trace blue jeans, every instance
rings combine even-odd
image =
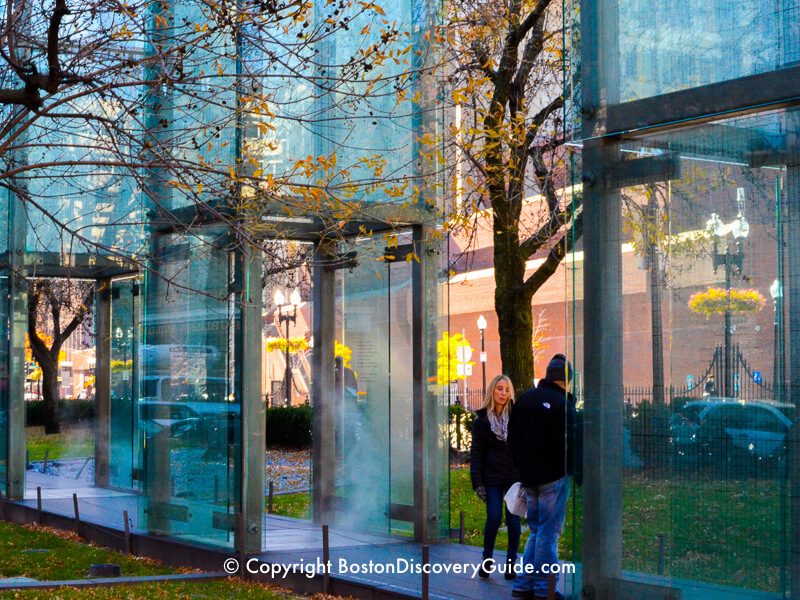
[[[520,517],[510,514],[505,506],[504,498],[507,488],[499,486],[486,486],[486,509],[487,515],[484,533],[484,546],[483,559],[492,558],[497,535],[502,519],[504,508],[505,510],[506,522],[508,529],[508,545],[507,558],[516,561],[521,532]]]
[[[546,596],[548,573],[543,572],[542,566],[558,564],[558,541],[563,529],[566,513],[566,506],[570,491],[570,480],[568,476],[556,481],[527,489],[527,517],[530,533],[523,552],[523,569],[532,564],[535,570],[531,573],[522,572],[515,578],[512,589],[522,591],[533,591],[536,596]]]

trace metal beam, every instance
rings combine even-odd
[[[313,379],[311,389],[312,413],[312,501],[314,523],[331,524],[334,514],[335,476],[335,383],[334,376],[335,354],[335,326],[336,270],[324,264],[335,254],[335,243],[323,242],[317,246],[313,269],[312,312],[312,322],[314,345],[312,356],[312,369]]]
[[[22,201],[9,191],[9,218],[11,233],[9,237],[9,245],[12,250],[10,264],[8,286],[8,355],[8,414],[7,425],[8,454],[6,495],[12,499],[23,499],[25,489],[26,457],[26,420],[24,396],[25,374],[25,337],[27,330],[27,312],[28,308],[26,283],[22,276],[16,271],[25,258],[25,243],[26,221]]]
[[[651,132],[693,125],[723,118],[727,118],[782,108],[800,106],[800,66],[787,68],[642,99],[606,106],[604,118],[598,117],[590,121],[590,131],[584,131],[584,138],[621,134],[626,138],[634,137],[645,129]],[[586,110],[596,110],[589,105]]]
[[[250,248],[236,252],[237,307],[239,312],[235,334],[236,338],[235,385],[241,392],[240,429],[241,437],[239,441],[241,450],[239,479],[241,486],[241,509],[245,518],[244,549],[247,554],[261,552],[264,505],[265,475],[264,466],[266,421],[265,402],[261,392],[261,331],[262,291],[261,278],[262,264],[260,252]],[[242,548],[242,540],[237,540],[235,547]]]
[[[422,262],[427,260],[425,249],[425,233],[422,226],[414,226],[412,235],[414,251],[418,258],[412,261],[412,389],[413,470],[414,526],[414,537],[416,542],[426,542],[429,538],[429,521],[427,488],[429,465],[427,426],[428,414],[427,403],[426,326],[427,315],[425,297],[425,270]]]
[[[680,157],[676,152],[667,154],[622,161],[614,164],[605,165],[601,173],[602,184],[605,188],[610,190],[671,180],[681,178],[681,164]]]
[[[584,332],[585,428],[583,506],[583,589],[587,597],[597,600],[611,600],[617,598],[622,577],[622,466],[623,382],[619,359],[622,348],[622,315],[621,200],[619,191],[596,184],[584,186]],[[619,145],[602,145],[589,143],[583,149],[583,165],[585,177],[604,170],[605,166],[615,164],[620,160]]]
[[[94,479],[96,487],[105,488],[109,486],[110,480],[110,447],[111,425],[111,354],[112,280],[99,281],[96,287],[95,316],[96,338],[96,352],[95,375],[96,379],[95,394],[95,425],[94,456],[95,460]]]

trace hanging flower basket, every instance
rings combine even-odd
[[[733,289],[729,290],[717,288],[710,288],[706,291],[696,293],[690,299],[688,305],[694,311],[709,317],[714,314],[723,314],[728,310],[734,313],[755,313],[763,309],[766,303],[766,298],[758,291],[754,289]]]
[[[289,353],[296,353],[304,351],[308,348],[308,341],[303,337],[296,337],[292,338],[289,338],[288,343]],[[268,352],[279,350],[282,352],[286,352],[287,344],[287,340],[284,338],[268,338],[265,345]]]

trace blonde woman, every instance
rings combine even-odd
[[[513,384],[508,376],[502,374],[495,377],[487,387],[483,406],[475,414],[472,439],[470,468],[471,482],[476,495],[486,503],[486,521],[484,531],[484,543],[483,560],[479,574],[481,578],[487,578],[493,570],[493,552],[497,534],[505,508],[503,498],[508,489],[517,479],[507,445],[508,421],[514,398]],[[514,579],[513,565],[516,560],[521,531],[520,518],[512,514],[506,508],[505,515],[508,531],[508,545],[506,566],[501,570],[507,579]]]

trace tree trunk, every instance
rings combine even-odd
[[[498,319],[498,323],[500,342],[500,349],[503,372],[510,377],[514,385],[517,398],[523,392],[531,388],[533,384],[534,372],[532,343],[533,327],[531,300],[526,294],[509,292],[498,288],[495,294],[495,308]]]
[[[53,434],[60,433],[60,424],[58,412],[58,406],[60,398],[60,392],[58,378],[58,364],[57,360],[37,360],[42,372],[42,393],[45,415],[45,434]]]

